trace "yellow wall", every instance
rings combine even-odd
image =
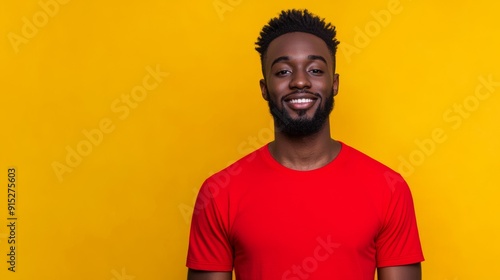
[[[341,43],[338,55],[338,71],[341,77],[340,90],[332,118],[333,136],[356,147],[403,173],[412,187],[426,260],[423,267],[426,280],[499,279],[498,254],[500,250],[499,155],[500,74],[499,3],[485,0],[446,1],[412,0],[319,1],[210,0],[184,1],[90,1],[64,0],[17,1],[9,0],[0,3],[1,118],[0,173],[3,181],[0,197],[0,279],[102,279],[127,280],[184,279],[189,220],[196,191],[207,176],[271,139],[271,119],[259,92],[260,64],[253,44],[262,25],[284,8],[307,8],[335,23]],[[9,167],[16,167],[16,273],[8,271],[7,182]]]

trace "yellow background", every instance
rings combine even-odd
[[[308,8],[336,25],[341,43],[337,58],[337,72],[341,75],[340,90],[332,118],[332,135],[404,173],[412,189],[426,261],[423,265],[425,280],[500,279],[498,267],[500,245],[499,112],[500,107],[499,2],[483,0],[449,1],[413,0],[317,1],[212,0],[182,1],[97,1],[61,0],[19,1],[7,0],[0,3],[1,130],[0,161],[0,223],[0,279],[87,279],[124,280],[185,279],[185,261],[189,228],[189,219],[197,189],[205,178],[250,151],[271,140],[271,118],[259,92],[260,66],[254,43],[262,26],[283,8]],[[7,271],[7,169],[15,165],[18,174],[17,273]],[[125,103],[121,98],[139,90],[145,79],[152,83],[148,68],[166,72],[139,102]],[[103,121],[105,131],[90,147],[83,131],[96,133]],[[78,148],[86,154],[69,166],[66,157]],[[56,171],[54,167],[63,165],[68,169]],[[480,80],[491,80],[488,88]]]

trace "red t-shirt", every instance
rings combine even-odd
[[[401,176],[377,161],[343,143],[338,157],[324,167],[309,171],[297,171],[284,167],[272,157],[266,145],[212,176],[205,181],[198,195],[192,220],[187,265],[191,269],[211,271],[232,271],[234,267],[237,280],[323,280],[327,279],[352,280],[374,279],[375,268],[416,263],[424,260],[419,239],[413,203],[409,188]]]

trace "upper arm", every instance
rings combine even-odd
[[[387,197],[383,200],[382,207],[381,226],[375,241],[377,261],[377,267],[391,267],[400,266],[405,264],[418,263],[424,260],[417,225],[416,217],[411,192],[407,184],[399,174],[396,174],[391,176],[390,188],[386,189]]]
[[[378,280],[421,280],[421,266],[420,262],[415,264],[396,266],[382,267],[377,269],[378,276]]]
[[[222,272],[202,271],[190,269],[188,271],[188,280],[232,280],[232,272]]]
[[[213,180],[207,180],[201,188],[197,198],[192,218],[186,266],[197,271],[206,271],[221,272],[233,270],[233,246],[230,239],[229,226],[228,194],[222,188],[212,194],[215,188]]]

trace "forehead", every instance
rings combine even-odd
[[[326,43],[320,38],[312,34],[301,32],[291,32],[280,36],[273,40],[269,45],[265,56],[266,66],[271,61],[279,57],[286,56],[290,57],[291,59],[298,58],[296,59],[305,58],[310,55],[319,55],[330,61],[331,55]]]

